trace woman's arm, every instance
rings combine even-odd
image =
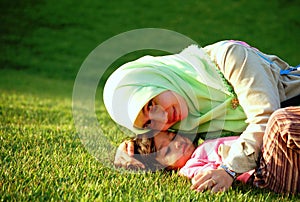
[[[229,168],[238,173],[242,173],[256,167],[256,162],[261,148],[263,135],[265,130],[268,119],[273,112],[280,107],[280,101],[278,89],[278,82],[279,72],[276,74],[275,68],[271,68],[269,63],[264,60],[251,49],[238,44],[228,42],[224,44],[218,44],[208,47],[209,53],[214,61],[215,61],[226,79],[230,82],[234,89],[239,101],[239,103],[243,108],[247,118],[246,122],[249,124],[245,131],[241,135],[237,142],[232,145],[228,155],[224,162]]]

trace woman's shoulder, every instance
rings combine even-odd
[[[202,48],[207,52],[223,52],[229,49],[229,48],[236,47],[250,47],[246,42],[235,40],[224,40],[208,45]]]
[[[213,61],[219,66],[223,66],[224,62],[228,59],[226,58],[234,57],[236,61],[237,60],[242,60],[245,58],[248,47],[251,47],[246,43],[241,41],[229,40],[223,40],[225,41],[220,41],[216,43],[206,46],[203,48],[207,53],[212,61]]]

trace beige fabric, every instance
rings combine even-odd
[[[223,144],[221,144],[218,148],[218,154],[222,157],[222,161],[226,158],[227,158],[229,152],[231,147],[227,145]]]
[[[263,137],[267,122],[270,116],[276,109],[280,108],[280,102],[300,94],[300,76],[280,76],[279,70],[289,68],[289,65],[276,56],[263,55],[275,63],[271,65],[261,57],[252,49],[238,44],[219,42],[204,48],[210,56],[216,63],[225,77],[233,86],[239,100],[240,105],[242,106],[247,116],[246,122],[249,124],[236,143],[232,145],[224,162],[229,168],[239,173],[243,173],[256,167],[256,162],[262,143]]]

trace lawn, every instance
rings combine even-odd
[[[87,141],[76,125],[72,109],[72,100],[73,88],[77,73],[87,57],[98,45],[121,33],[140,28],[161,28],[175,31],[185,35],[203,46],[224,39],[237,39],[245,41],[265,52],[278,55],[293,65],[297,65],[299,61],[300,2],[295,0],[253,1],[216,0],[208,1],[157,1],[111,1],[105,2],[89,0],[85,1],[70,0],[60,1],[52,0],[44,1],[40,0],[16,1],[1,0],[0,59],[0,162],[0,201],[161,201],[300,201],[300,196],[284,196],[245,185],[236,184],[227,192],[214,195],[208,192],[198,193],[190,190],[190,182],[186,179],[178,176],[176,172],[170,173],[137,173],[114,169],[111,164],[116,147],[126,134],[110,120],[101,101],[102,81],[97,89],[95,105],[98,124],[92,140]],[[110,66],[113,68],[144,53],[135,53],[124,56]],[[147,51],[154,54],[159,54],[154,51]],[[105,140],[107,147],[102,147]],[[83,123],[90,121],[84,118]]]

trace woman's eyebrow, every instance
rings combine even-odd
[[[145,124],[146,124],[148,120],[144,121],[144,120],[145,119],[141,120],[142,118],[139,116],[146,117],[145,112],[145,108],[148,104],[147,102],[142,108],[139,113],[137,119],[141,121],[138,121],[140,122],[133,124],[138,128],[144,129],[145,128]],[[135,122],[137,122],[136,120]]]
[[[145,108],[148,108],[149,103],[152,102],[153,99],[150,100],[143,106],[142,111],[144,117],[150,117],[148,116],[150,115],[147,116],[145,110]],[[149,120],[149,118],[147,118],[145,122],[143,123],[142,124],[142,128],[146,128],[146,125]]]

